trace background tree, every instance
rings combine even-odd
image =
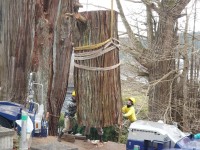
[[[178,28],[178,20],[182,15],[181,13],[190,0],[183,1],[169,0],[153,2],[144,0],[138,1],[143,3],[146,7],[147,17],[146,27],[147,31],[147,47],[137,38],[126,18],[119,0],[116,0],[118,8],[129,37],[134,46],[135,47],[131,47],[133,52],[132,52],[138,62],[148,69],[148,79],[150,87],[149,94],[149,118],[156,121],[157,120],[162,119],[167,122],[176,121],[177,118],[172,114],[176,108],[174,107],[177,99],[177,89],[176,91],[177,83],[177,79],[180,75],[177,69],[175,56],[177,48],[178,38],[177,34]]]

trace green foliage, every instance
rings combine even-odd
[[[119,129],[116,129],[116,126],[109,126],[111,127],[107,127],[103,128],[104,133],[103,136],[103,140],[104,142],[109,141],[118,142],[119,139],[119,142],[125,144],[127,140],[128,132],[127,128],[123,129],[121,136],[119,138]],[[79,126],[77,123],[76,119],[74,119],[73,122],[73,126],[72,130],[73,134],[79,133],[83,135],[84,135],[85,127],[83,126]],[[99,138],[96,128],[91,128],[90,130],[90,134],[88,138],[91,140],[99,140]],[[61,114],[61,115],[59,119],[58,128],[60,129],[64,128],[64,114]]]
[[[103,128],[104,132],[103,139],[105,141],[113,141],[117,142],[118,140],[118,133],[116,132],[114,127],[112,125],[111,127],[107,127]]]
[[[74,117],[72,120],[72,124],[73,128],[72,126],[72,131],[74,134],[79,133],[81,132],[78,132],[82,130],[80,129],[82,128],[78,127],[77,121]],[[64,114],[61,114],[59,119],[58,126],[59,129],[63,129],[64,127]]]
[[[115,130],[115,127],[113,126],[109,127],[107,127],[103,128],[104,133],[103,136],[103,141],[111,141],[118,142],[118,134]],[[83,126],[78,126],[77,122],[77,120],[75,124],[73,121],[73,126],[72,130],[73,134],[79,133],[83,135],[84,135],[85,127]],[[98,140],[99,138],[96,128],[91,128],[90,130],[90,134],[88,138],[92,140]],[[62,113],[59,119],[58,127],[61,129],[62,128],[64,128],[64,116]]]
[[[118,140],[118,134],[115,130],[114,126],[109,126],[111,127],[107,127],[103,128],[103,133],[104,131],[103,137],[103,141],[112,141],[117,142]],[[99,140],[99,136],[95,127],[94,129],[93,126],[90,130],[90,134],[88,138],[91,140]],[[83,132],[82,135],[84,132],[85,128],[81,131]]]
[[[77,124],[77,128],[74,129],[74,133],[76,134],[77,133],[82,133],[80,134],[84,135],[84,131],[85,127],[81,126],[78,126]]]
[[[64,114],[61,113],[58,124],[58,128],[64,128]]]
[[[119,142],[125,144],[126,144],[128,135],[128,133],[124,134],[122,134],[119,139]]]

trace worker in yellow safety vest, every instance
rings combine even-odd
[[[131,121],[129,122],[133,122],[137,120],[135,112],[134,105],[136,101],[135,98],[131,97],[129,98],[128,99],[127,104],[122,107],[123,116],[126,118],[127,118]]]

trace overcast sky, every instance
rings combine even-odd
[[[80,11],[84,11],[99,10],[111,9],[111,0],[79,0],[80,3],[83,4],[83,8],[80,8]],[[132,19],[130,18],[134,16],[130,13],[134,12],[132,11],[133,7],[135,9],[139,9],[141,6],[141,4],[134,4],[133,6],[133,3],[125,1],[126,0],[121,0],[121,1],[123,5],[124,12],[128,19],[129,19],[129,23],[132,24]],[[118,21],[118,28],[119,32],[124,32],[126,31],[122,22],[120,18],[120,15]],[[117,11],[118,11],[117,6],[115,0],[113,0],[113,9]]]
[[[102,10],[111,9],[111,0],[79,0],[80,3],[83,4],[83,8],[80,8],[80,11],[85,11],[98,10]],[[118,24],[118,30],[125,31],[125,29],[121,21],[119,21]],[[118,11],[115,1],[116,0],[113,0],[113,9],[117,11]],[[119,20],[121,20],[120,17]]]
[[[85,9],[92,10],[102,9],[105,8],[110,9],[111,7],[111,0],[79,0],[80,3],[84,5],[84,8],[81,10],[87,10]],[[115,0],[113,0],[114,4],[114,9],[117,10],[117,9],[116,5]],[[96,6],[93,6],[94,5]]]
[[[145,9],[141,4],[129,2],[125,0],[121,0],[124,12],[128,19],[130,24],[133,26],[138,26],[142,28],[143,28],[144,25],[142,21],[145,21],[145,18],[139,16],[145,16],[146,14]],[[83,8],[80,9],[80,11],[84,11],[99,10],[111,9],[111,0],[79,0],[80,3],[83,4]],[[196,17],[197,18],[196,27],[196,31],[200,31],[200,0],[197,0],[198,3],[197,6],[199,12]],[[118,30],[121,31],[125,31],[125,29],[122,22],[121,21],[120,17],[119,19],[118,26]],[[194,5],[192,5],[194,0],[192,0],[192,2],[187,6],[188,8],[188,13],[193,12],[194,10]],[[189,22],[190,22],[189,30],[192,31],[193,29],[193,22],[194,16],[192,15],[188,18],[190,18]],[[179,21],[180,27],[184,28],[185,21],[185,17],[181,17],[183,18],[180,20]],[[114,4],[113,5],[114,10],[118,11],[115,1],[116,0],[113,0]],[[138,20],[138,24],[135,24],[136,20],[135,22],[136,18]]]

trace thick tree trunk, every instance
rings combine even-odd
[[[76,97],[77,103],[77,116],[79,123],[85,126],[94,127],[104,127],[112,125],[121,123],[121,95],[120,72],[119,67],[111,69],[114,66],[119,63],[119,54],[118,47],[115,47],[116,42],[112,40],[106,43],[101,44],[111,38],[111,35],[113,33],[112,37],[118,38],[117,33],[117,14],[115,11],[113,15],[113,20],[111,24],[112,15],[111,11],[94,11],[90,12],[82,13],[82,14],[87,16],[87,23],[83,23],[77,22],[77,26],[79,30],[79,35],[76,35],[75,46],[81,46],[75,49],[75,66],[74,70],[75,82],[75,89],[77,93]],[[111,51],[107,51],[107,49],[114,47]],[[104,70],[109,67],[110,69]],[[105,49],[105,44],[107,46]],[[76,37],[80,37],[79,39]],[[110,45],[107,44],[110,43]]]
[[[33,45],[35,18],[34,19],[35,11],[35,0],[25,0],[27,1],[21,0],[6,0],[0,1],[1,23],[1,41],[0,45],[1,59],[0,66],[1,70],[0,87],[1,87],[0,94],[0,98],[3,99],[17,102],[23,104],[25,100],[26,95],[27,79],[27,75],[30,70],[30,60],[33,49]]]
[[[64,13],[73,13],[74,11],[73,7],[75,6],[74,0],[65,1],[63,0],[46,0],[42,1],[38,0],[36,4],[36,20],[35,30],[36,28],[34,43],[34,50],[32,60],[32,66],[31,70],[37,73],[37,82],[43,85],[43,94],[41,95],[39,95],[41,93],[41,87],[38,87],[38,100],[43,95],[45,109],[50,113],[49,118],[49,135],[57,135],[57,126],[59,119],[61,109],[65,99],[68,84],[69,68],[71,60],[72,46],[72,31],[74,23],[73,22],[74,18],[68,16]]]
[[[64,1],[66,0],[54,0],[49,6],[49,15],[50,29],[52,26],[53,34],[53,42],[51,51],[50,56],[50,65],[51,69],[50,76],[48,92],[48,104],[47,109],[50,113],[50,117],[49,120],[50,124],[49,131],[50,135],[56,135],[57,133],[57,126],[60,114],[61,109],[64,102],[67,90],[68,82],[69,71],[71,59],[72,49],[72,37],[73,21],[73,17],[68,17],[70,16],[65,15],[65,13],[73,13],[74,1],[72,0]]]
[[[75,0],[52,0],[5,0],[0,2],[0,16],[1,20],[0,33],[1,38],[0,49],[1,58],[0,63],[0,98],[3,99],[23,103],[26,97],[27,91],[28,76],[30,72],[35,72],[37,81],[38,83],[44,86],[37,86],[36,93],[38,101],[44,100],[44,104],[47,104],[46,110],[50,112],[49,124],[50,134],[55,136],[57,133],[57,125],[61,109],[64,101],[67,88],[72,49],[72,31],[74,23],[73,22],[74,18],[64,14],[67,13],[73,13],[74,11]],[[43,88],[43,93],[40,92]]]
[[[44,86],[37,86],[37,91],[35,91],[37,101],[41,102],[42,98],[44,100],[43,102],[46,110],[47,103],[47,99],[48,83],[50,75],[50,55],[52,47],[52,41],[53,43],[52,36],[52,30],[50,33],[50,24],[45,11],[44,13],[44,7],[42,6],[46,5],[46,3],[42,4],[41,1],[37,1],[36,4],[35,9],[36,7],[35,29],[34,48],[32,60],[32,65],[31,70],[36,73],[36,82],[43,85]]]
[[[149,114],[151,119],[156,121],[160,119],[165,120],[171,120],[171,104],[173,97],[172,93],[173,89],[173,83],[175,75],[175,69],[174,48],[175,42],[174,38],[176,34],[176,33],[172,32],[174,31],[175,21],[173,17],[169,15],[166,14],[165,16],[160,16],[160,21],[158,26],[158,30],[156,34],[156,39],[153,45],[152,56],[151,65],[149,69],[148,67],[149,73],[149,81],[151,84],[151,88],[149,94]]]

